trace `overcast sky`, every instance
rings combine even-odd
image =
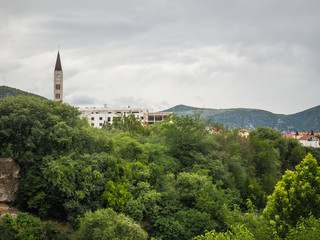
[[[320,83],[319,79],[320,67],[320,0],[314,0],[113,0],[50,0],[0,0],[0,85],[5,85],[38,94],[53,99],[53,74],[59,43],[62,66],[64,74],[64,101],[75,106],[102,106],[106,104],[112,107],[125,106],[150,107],[156,110],[163,110],[178,104],[210,108],[257,108],[279,113],[294,113],[320,104]]]

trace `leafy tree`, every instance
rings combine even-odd
[[[138,182],[136,187],[132,187],[133,197],[134,195],[135,200],[131,199],[131,201],[127,202],[130,204],[126,206],[126,212],[131,215],[129,216],[134,216],[134,218],[141,217],[141,220],[145,221],[150,222],[157,218],[161,209],[160,205],[161,201],[162,194],[151,188],[150,184],[146,182]],[[133,204],[138,207],[137,211],[135,211],[131,208]]]
[[[242,240],[244,239],[249,240],[253,240],[255,239],[252,233],[243,225],[237,225],[233,227],[232,226],[232,231],[222,232],[217,232],[214,230],[205,233],[205,235],[201,235],[194,238],[192,239],[195,240]]]
[[[4,143],[3,143],[1,148],[0,149],[0,157],[3,158],[11,158],[13,157],[12,146],[11,148],[12,144]]]
[[[280,159],[280,149],[275,147],[277,141],[282,138],[280,132],[267,128],[258,127],[260,128],[251,132],[249,136],[250,146],[252,149],[252,155],[249,160],[249,165],[253,171],[251,174],[252,177],[259,179],[259,185],[261,185],[263,191],[267,194],[271,194],[274,186],[280,177],[281,175],[280,168],[281,164]]]
[[[23,179],[21,179],[17,198],[20,206],[38,212],[43,217],[50,216],[54,216],[58,218],[68,218],[72,223],[81,215],[90,210],[95,210],[102,207],[103,203],[101,196],[105,189],[105,185],[108,180],[116,181],[124,176],[119,163],[115,158],[106,153],[98,153],[98,154],[78,156],[68,156],[55,159],[50,156],[43,158],[43,165],[40,170],[32,169],[27,172]]]
[[[185,240],[190,239],[196,236],[208,228],[210,230],[215,228],[216,226],[215,222],[210,220],[210,215],[204,212],[199,211],[195,209],[184,208],[171,216],[163,217],[157,219],[155,223],[157,236],[161,237],[165,239],[178,239]]]
[[[143,219],[143,215],[145,210],[145,206],[141,201],[140,199],[133,200],[135,199],[131,198],[130,198],[127,203],[125,207],[125,208],[124,212],[134,220],[137,222],[141,222]]]
[[[148,236],[146,232],[142,230],[140,226],[135,223],[131,219],[127,217],[123,214],[118,214],[111,209],[100,209],[93,213],[90,211],[85,214],[83,218],[80,219],[80,225],[78,229],[73,237],[74,240],[85,240],[89,239],[96,240],[118,239],[129,240],[140,240],[147,239]]]
[[[239,194],[237,190],[231,189],[221,189],[219,186],[207,183],[197,192],[196,203],[195,205],[197,209],[210,214],[212,221],[214,221],[216,225],[216,230],[225,230],[227,227],[227,219],[230,213],[229,212],[233,204],[237,203],[239,198]]]
[[[130,160],[139,160],[140,157],[143,153],[143,148],[141,144],[136,140],[130,137],[125,137],[121,138],[121,141],[115,143],[120,147],[118,149],[119,157]]]
[[[294,166],[298,165],[304,158],[306,156],[306,152],[304,148],[299,144],[299,145],[294,147],[290,149],[290,151],[289,155],[287,159],[288,164],[285,168],[290,170],[294,170]]]
[[[204,122],[201,121],[199,116],[185,116],[179,117],[173,116],[171,119],[173,123],[167,123],[163,124],[163,133],[165,137],[165,145],[169,147],[169,152],[174,158],[178,159],[184,168],[189,169],[191,168],[193,164],[197,162],[197,157],[202,154],[208,154],[212,149],[217,147],[216,142],[212,140],[211,136],[208,131]]]
[[[9,214],[5,214],[4,216],[0,218],[0,233],[1,231],[0,239],[3,240],[10,239],[10,240],[15,238],[15,237],[18,232],[18,228],[16,224],[15,219]]]
[[[304,147],[304,150],[308,153],[310,153],[314,156],[318,163],[319,165],[320,157],[320,148],[306,147]]]
[[[202,176],[194,173],[180,173],[177,177],[177,189],[178,191],[180,196],[180,200],[185,206],[190,207],[194,207],[196,200],[197,194],[204,186],[210,182],[210,181],[206,176]]]
[[[260,209],[264,208],[266,204],[267,198],[265,191],[264,191],[259,183],[256,178],[248,178],[247,193],[246,191],[245,198],[246,196],[248,200],[249,198],[257,208]]]
[[[28,151],[38,155],[48,154],[55,150],[59,151],[52,138],[52,131],[56,124],[63,122],[70,127],[74,127],[82,121],[78,117],[80,113],[77,109],[62,103],[45,100],[41,100],[33,97],[20,96],[16,97],[11,97],[0,99],[0,148],[7,147],[2,144],[11,144],[11,149],[13,153],[13,157],[18,160]]]
[[[263,216],[275,226],[281,236],[284,237],[290,228],[295,226],[301,217],[306,218],[311,214],[316,217],[320,217],[320,168],[311,154],[308,154],[305,158],[296,168],[296,172],[288,171],[283,175],[282,180],[278,182],[273,194],[268,199],[267,205],[263,212]]]
[[[55,224],[50,222],[42,223],[39,218],[34,217],[26,213],[19,212],[16,218],[14,218],[9,214],[5,214],[0,220],[0,240],[12,240],[16,239],[21,240],[29,239],[31,240],[35,239],[58,240],[59,238],[59,233],[58,229]]]
[[[319,239],[320,233],[320,220],[315,218],[312,216],[308,217],[310,218],[301,218],[296,226],[296,227],[290,229],[290,230],[286,238],[286,239],[291,240],[302,240]]]
[[[113,208],[114,210],[123,212],[126,204],[130,198],[131,197],[131,193],[127,191],[128,185],[128,183],[120,183],[116,184],[112,181],[110,180],[106,183],[105,188],[105,190],[101,197],[106,202],[108,206]]]
[[[86,211],[90,210],[94,211],[103,206],[103,198],[100,197],[106,189],[105,188],[106,182],[121,179],[121,174],[119,169],[119,165],[113,157],[106,153],[101,153],[97,154],[78,156],[75,160],[73,156],[63,157],[54,161],[50,156],[46,158],[47,163],[45,168],[43,170],[43,174],[46,181],[51,185],[55,192],[46,192],[47,196],[53,196],[60,197],[58,202],[48,202],[51,203],[50,207],[57,207],[57,205],[61,204],[69,220],[73,225],[79,216],[83,215]],[[41,206],[37,205],[35,207],[41,208]]]
[[[169,148],[157,140],[153,140],[153,139],[149,137],[147,142],[143,145],[144,149],[148,156],[148,163],[150,163],[158,166],[162,169],[163,173],[169,173],[167,172],[177,173],[181,171],[181,164],[178,159],[175,158],[169,155]],[[158,125],[162,123],[158,123],[154,125],[152,126]]]
[[[255,168],[255,170],[256,176],[269,175],[276,177],[280,174],[279,170],[278,170],[280,165],[279,160],[279,151],[277,151],[274,147],[274,143],[269,139],[261,139],[260,137],[259,131],[257,135],[253,133],[254,134],[250,134],[250,144],[253,149],[253,156],[252,163]]]
[[[268,141],[274,149],[278,151],[279,155],[278,160],[281,165],[281,172],[284,173],[288,169],[293,170],[296,165],[305,157],[305,152],[303,148],[297,139],[287,138],[283,138],[280,132],[269,128],[263,127],[259,127],[255,130],[250,132],[249,140],[253,140],[257,140],[256,139]]]
[[[122,131],[129,132],[132,134],[147,134],[148,132],[147,128],[143,127],[141,123],[141,119],[137,117],[132,113],[128,113],[128,115],[122,115],[113,118],[113,122],[111,126],[111,128],[118,129]]]
[[[144,206],[144,219],[150,221],[158,217],[160,210],[161,193],[160,193],[155,190],[151,190],[141,194],[143,195],[139,198],[140,200]]]
[[[271,225],[270,225],[268,221],[261,217],[260,211],[257,210],[253,204],[250,199],[247,199],[247,212],[242,211],[236,205],[230,213],[227,219],[227,223],[232,233],[236,235],[240,231],[241,233],[241,228],[249,232],[251,236],[252,236],[256,239],[271,240],[280,239],[275,228]],[[242,238],[245,239],[247,238]]]

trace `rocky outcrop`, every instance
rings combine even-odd
[[[14,196],[18,186],[18,182],[19,168],[15,163],[13,159],[7,158],[0,158],[0,202],[10,202],[14,201]]]
[[[11,216],[15,218],[16,217],[18,213],[18,209],[13,207],[11,207],[4,203],[0,203],[0,217],[1,217],[6,214],[10,214]]]

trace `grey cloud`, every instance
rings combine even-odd
[[[93,105],[97,103],[97,100],[93,97],[91,95],[79,94],[73,94],[66,96],[66,97],[65,101],[73,105],[78,106],[88,106]]]
[[[256,107],[277,112],[290,113],[317,105],[319,101],[317,90],[318,84],[320,54],[318,41],[320,33],[319,1],[313,0],[302,1],[298,0],[268,1],[245,0],[241,1],[229,0],[224,1],[216,0],[179,0],[175,1],[141,0],[134,1],[124,0],[65,1],[59,0],[53,1],[45,0],[15,1],[3,0],[0,4],[0,19],[3,24],[0,34],[2,40],[0,62],[0,83],[35,92],[51,97],[52,74],[58,44],[59,44],[64,72],[66,101],[76,105],[97,104],[132,105],[136,104],[159,109],[182,103],[196,106],[221,108],[232,107]],[[310,101],[300,98],[301,89],[309,89]]]

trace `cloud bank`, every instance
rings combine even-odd
[[[64,77],[64,99],[67,103],[78,106],[102,106],[106,103],[110,106],[132,106],[149,107],[160,110],[179,104],[183,104],[200,107],[223,108],[247,107],[264,109],[278,113],[294,113],[319,104],[319,88],[320,54],[318,41],[320,34],[319,1],[308,0],[304,1],[294,0],[275,1],[233,0],[220,1],[214,0],[184,0],[168,1],[150,0],[86,1],[82,0],[58,1],[13,1],[3,0],[0,4],[0,19],[2,23],[0,34],[2,40],[0,60],[0,83],[52,98],[53,92],[53,70],[59,43]]]

